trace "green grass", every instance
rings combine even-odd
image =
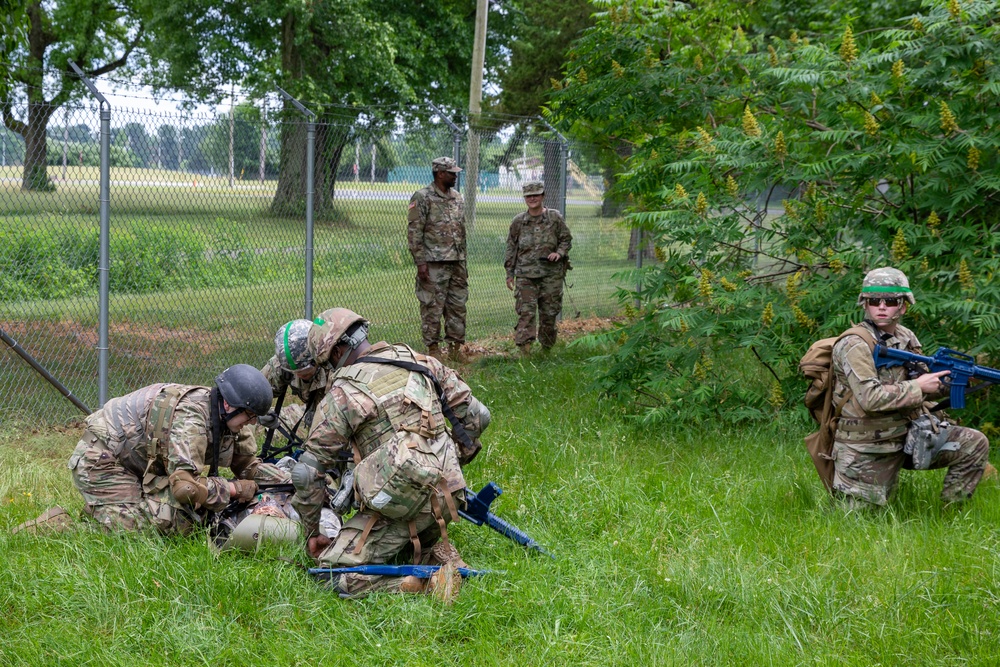
[[[424,597],[379,595],[357,602],[342,602],[272,555],[212,557],[202,538],[166,539],[85,532],[45,538],[9,534],[6,530],[58,501],[75,512],[81,505],[63,466],[79,435],[75,430],[31,432],[8,425],[0,433],[0,552],[6,557],[0,580],[0,664],[156,664],[283,665],[352,662],[362,665],[591,665],[996,664],[1000,649],[997,621],[1000,486],[987,480],[965,507],[943,510],[937,497],[943,473],[903,473],[898,495],[884,512],[851,512],[827,500],[791,419],[748,430],[688,429],[682,423],[654,431],[640,428],[587,389],[591,369],[580,351],[560,345],[550,358],[480,360],[466,378],[494,413],[484,452],[465,472],[472,487],[495,479],[505,490],[494,509],[554,551],[557,561],[530,554],[488,530],[461,523],[449,532],[468,563],[497,573],[467,583],[453,608],[443,607]]]

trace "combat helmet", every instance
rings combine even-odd
[[[300,371],[310,369],[314,364],[313,359],[308,350],[308,335],[312,324],[309,320],[297,319],[287,323],[278,330],[275,336],[275,355],[281,368],[287,371]]]
[[[889,267],[883,267],[870,270],[864,278],[862,288],[856,304],[863,307],[865,298],[874,297],[896,297],[905,299],[909,304],[914,305],[915,301],[906,276],[902,271]]]
[[[334,348],[341,343],[347,344],[348,348],[337,360],[332,360],[336,368],[342,367],[351,351],[359,346],[367,337],[369,322],[356,313],[346,308],[333,308],[322,312],[313,322],[308,335],[308,351],[317,364],[321,365],[331,361],[331,355]]]
[[[301,539],[301,527],[299,522],[287,518],[271,516],[263,514],[251,514],[240,521],[220,546],[223,551],[231,549],[253,552],[257,551],[262,543],[275,544],[297,544]]]
[[[273,393],[269,382],[259,370],[247,364],[236,364],[226,369],[214,379],[221,395],[234,411],[247,410],[259,416],[268,413],[273,399]]]

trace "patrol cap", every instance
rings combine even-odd
[[[445,156],[436,158],[432,162],[432,172],[438,172],[445,171],[454,173],[458,173],[463,170],[459,167],[458,167],[454,159]]]
[[[543,181],[532,181],[524,184],[522,188],[523,196],[537,195],[544,194],[545,190]]]

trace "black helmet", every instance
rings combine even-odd
[[[226,369],[215,378],[215,382],[224,398],[234,410],[248,410],[259,416],[267,413],[270,409],[273,397],[272,389],[267,379],[259,370],[247,364],[236,364]]]

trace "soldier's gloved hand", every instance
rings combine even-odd
[[[276,428],[279,423],[279,417],[277,413],[272,411],[264,415],[258,415],[258,424],[267,429],[271,429]]]
[[[258,492],[258,485],[252,480],[231,480],[231,500],[235,500],[241,502],[250,502]]]
[[[506,285],[509,290],[514,290],[515,284],[515,279],[511,277],[510,277],[506,279]]]
[[[425,263],[417,265],[417,279],[421,282],[426,282],[430,280],[429,273],[429,269],[428,264]]]

